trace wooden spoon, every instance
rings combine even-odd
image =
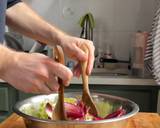
[[[85,62],[81,62],[81,66],[82,74],[83,87],[82,100],[84,104],[90,108],[89,112],[90,110],[90,114],[91,112],[93,115],[97,115],[98,113],[97,109],[90,94],[88,82],[88,75],[86,73],[87,65],[87,61],[83,61]],[[87,55],[87,56],[89,55],[89,51],[86,45],[82,45],[81,48]]]
[[[52,119],[55,120],[67,120],[67,117],[65,112],[64,103],[64,87],[62,79],[58,78],[58,82],[60,86],[58,92],[58,99],[53,112],[52,115]],[[64,56],[62,48],[60,46],[56,46],[54,49],[54,53],[55,59],[56,61],[62,64],[64,64]]]

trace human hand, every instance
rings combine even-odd
[[[89,75],[90,75],[93,67],[94,61],[94,52],[95,48],[92,41],[79,38],[66,35],[62,35],[64,36],[61,36],[61,39],[60,44],[62,47],[64,51],[67,55],[69,57],[79,62],[81,61],[85,61],[87,60],[88,62],[87,69],[86,73]],[[78,63],[74,69],[74,75],[79,76],[80,76],[80,63]],[[88,59],[86,54],[85,56],[85,54],[81,49],[82,43],[84,46],[84,43],[87,47],[89,51],[89,52]]]
[[[33,54],[24,53],[14,52],[13,57],[10,62],[7,63],[5,67],[6,67],[3,73],[2,78],[6,81],[12,85],[16,88],[27,93],[47,93],[47,94],[57,90],[59,87],[59,85],[56,78],[57,77],[61,78],[63,81],[64,85],[68,85],[70,80],[72,77],[72,72],[67,68],[63,65],[54,61],[46,56],[38,53],[31,53]]]

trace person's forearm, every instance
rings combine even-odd
[[[15,52],[8,48],[2,45],[0,45],[0,78],[1,80],[5,71],[5,69],[6,69],[8,64],[12,64],[14,57],[14,56],[16,52]]]
[[[63,33],[55,27],[51,25],[45,21],[32,10],[25,4],[25,3],[21,2],[19,3],[8,9],[7,8],[6,14],[7,16],[6,21],[8,26],[17,31],[29,37],[47,44],[49,43],[51,45],[55,44],[59,44],[60,42],[60,38],[59,38]]]

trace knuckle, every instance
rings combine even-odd
[[[51,58],[46,57],[48,58],[45,58],[42,62],[42,64],[47,65],[53,65],[53,61],[54,62]]]
[[[93,45],[93,41],[89,40],[87,40],[87,44],[92,45]]]
[[[95,47],[92,41],[88,40],[87,40],[86,44],[88,48],[93,50],[94,52],[95,48]]]

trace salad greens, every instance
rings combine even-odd
[[[66,98],[64,99],[65,103],[65,107],[67,115],[69,120],[83,120],[88,121],[95,120],[99,120],[117,117],[124,115],[127,112],[121,107],[123,106],[118,105],[114,105],[109,102],[102,102],[104,101],[99,102],[95,102],[96,105],[98,110],[98,115],[93,115],[89,113],[89,108],[88,108],[80,101],[75,98]],[[52,114],[55,104],[55,102],[46,100],[47,101],[40,102],[38,106],[36,104],[35,106],[30,104],[31,105],[23,106],[21,109],[21,111],[28,115],[38,118],[43,119],[52,119],[52,117],[50,117]],[[50,112],[49,115],[46,111],[48,104],[49,106]]]
[[[38,107],[38,110],[37,107],[33,106],[28,106],[21,109],[21,111],[28,115],[42,119],[48,119],[48,116],[46,112],[45,111],[46,102],[41,102]]]

